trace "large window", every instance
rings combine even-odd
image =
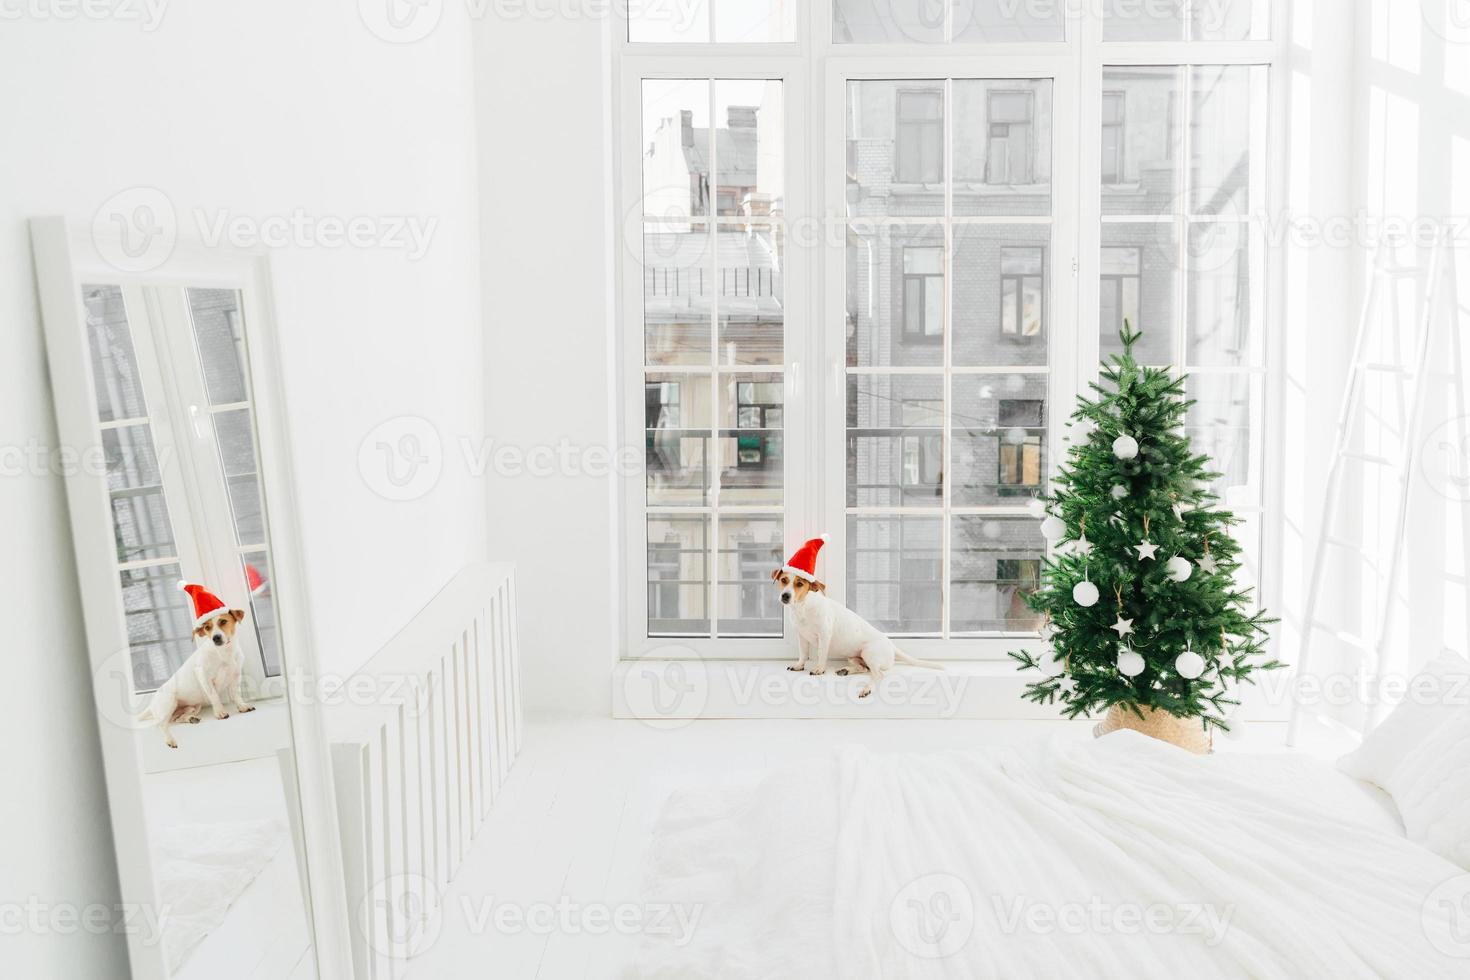
[[[1252,65],[1106,66],[1103,87],[1120,95],[1128,111],[1121,117],[1120,168],[1115,181],[1104,172],[1101,185],[1100,346],[1104,355],[1118,350],[1118,331],[1125,318],[1144,333],[1137,353],[1148,363],[1171,366],[1188,375],[1187,392],[1194,401],[1187,427],[1196,449],[1211,456],[1220,475],[1211,487],[1232,509],[1248,516],[1259,511],[1264,500],[1261,477],[1265,359],[1261,328],[1264,318],[1264,212],[1267,67]],[[1259,551],[1254,524],[1242,533],[1252,557]]]
[[[1050,395],[1050,357],[1047,347],[1013,342],[1045,334],[1045,260],[1052,233],[1052,79],[934,79],[849,81],[846,92],[847,148],[842,158],[864,160],[846,200],[847,208],[846,602],[887,632],[944,637],[986,623],[986,631],[1022,631],[1036,627],[1034,616],[1000,598],[996,562],[1041,559],[1045,546],[1024,507],[1025,495],[1042,489],[1047,435],[1044,407]],[[890,105],[920,90],[933,102],[945,140],[942,172],[955,175],[938,189],[911,187],[897,177],[911,134],[887,128]],[[920,289],[937,317],[923,319],[928,346],[912,345]]]
[[[648,635],[662,637],[781,636],[782,618],[770,601],[767,574],[782,559],[784,498],[784,359],[782,84],[778,79],[650,79],[640,84],[642,198],[633,217],[641,246],[645,532]]]
[[[808,536],[831,533],[818,567],[831,595],[926,656],[994,657],[1035,635],[1039,622],[1024,604],[1049,552],[1027,503],[1044,492],[1069,438],[1068,415],[1126,320],[1142,330],[1141,360],[1190,372],[1190,433],[1224,473],[1214,489],[1248,518],[1260,513],[1267,359],[1264,228],[1269,70],[1276,57],[1267,0],[1036,5],[974,0],[873,3],[866,0],[708,0],[680,25],[633,23],[614,52],[619,140],[625,438],[643,441],[644,471],[626,486],[629,656],[780,657],[791,648],[767,575]],[[1254,518],[1244,532],[1253,562],[1261,552]]]

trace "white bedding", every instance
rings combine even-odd
[[[647,978],[822,978],[1307,977],[1466,977],[1470,964],[1437,948],[1429,937],[1450,935],[1450,904],[1428,901],[1434,889],[1465,872],[1408,840],[1382,795],[1320,763],[1289,756],[1198,757],[1124,730],[1094,742],[1063,738],[1022,746],[916,755],[879,754],[848,747],[821,764],[774,773],[750,788],[679,792],[667,803],[651,855],[646,901],[699,915],[692,934],[648,936],[629,975]]]

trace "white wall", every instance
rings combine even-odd
[[[481,23],[476,27],[477,97],[480,132],[483,301],[486,317],[487,434],[494,443],[528,453],[568,446],[577,454],[613,445],[612,404],[616,381],[610,345],[609,249],[604,128],[607,124],[604,22],[597,19],[524,19]],[[491,551],[517,563],[524,692],[530,711],[606,715],[615,650],[616,614],[612,592],[617,579],[612,480],[563,472],[539,477],[500,465],[489,476]]]
[[[16,467],[16,447],[56,444],[25,218],[59,212],[86,224],[109,196],[137,184],[164,190],[187,229],[195,208],[223,208],[256,219],[303,210],[312,216],[414,215],[439,222],[428,252],[416,262],[393,250],[287,246],[273,256],[311,593],[320,652],[327,670],[349,671],[374,651],[465,561],[486,555],[483,485],[455,448],[460,437],[478,441],[484,424],[471,48],[461,6],[447,3],[444,22],[417,44],[389,44],[364,28],[354,4],[256,0],[244,4],[180,3],[167,7],[155,31],[127,22],[47,19],[62,5],[10,5],[0,36],[0,254],[0,448],[6,453],[0,481],[0,581],[6,637],[7,691],[17,692],[0,718],[9,792],[0,793],[0,902],[115,903],[117,896],[62,482],[56,475]],[[405,414],[429,418],[445,440],[444,472],[435,489],[419,500],[397,504],[377,496],[358,472],[358,444],[381,421]],[[0,960],[7,976],[114,977],[126,971],[121,937],[0,931]]]

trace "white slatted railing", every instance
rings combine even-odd
[[[466,567],[396,636],[351,679],[341,696],[348,704],[327,711],[349,907],[353,913],[353,961],[356,980],[391,980],[403,976],[424,938],[436,934],[442,891],[458,872],[519,751],[522,737],[513,568],[508,564],[479,564]]]

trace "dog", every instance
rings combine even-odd
[[[148,705],[137,717],[140,722],[152,721],[161,729],[168,747],[179,748],[169,726],[178,722],[198,723],[205,705],[212,708],[215,718],[222,720],[229,717],[224,705],[231,702],[239,713],[255,711],[254,706],[243,703],[240,693],[242,659],[235,645],[235,631],[246,615],[241,609],[223,609],[193,630],[197,643],[194,651],[166,682],[155,691]]]
[[[799,655],[797,663],[786,668],[792,672],[806,669],[809,659],[816,659],[809,674],[822,676],[826,671],[829,657],[846,658],[848,666],[835,671],[839,676],[867,672],[869,681],[859,693],[860,699],[871,695],[886,673],[897,663],[943,670],[943,664],[910,657],[897,648],[890,638],[845,606],[827,597],[825,585],[814,579],[809,580],[784,568],[772,571],[771,579],[780,590],[780,602],[791,609],[798,635]]]

